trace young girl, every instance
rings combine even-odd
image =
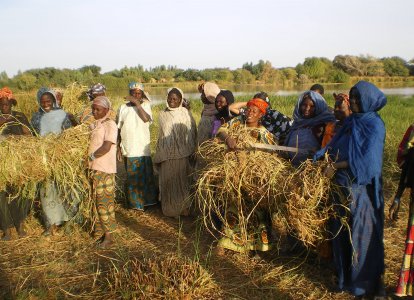
[[[163,214],[172,217],[178,217],[181,215],[188,215],[190,206],[189,199],[192,168],[190,165],[190,157],[194,154],[196,147],[196,125],[190,111],[182,106],[184,96],[181,90],[177,88],[168,89],[167,108],[159,114],[159,132],[155,156],[154,157],[154,163],[158,164],[159,174],[159,187],[160,193],[159,198],[161,202]]]
[[[104,237],[99,247],[104,249],[108,247],[113,243],[112,234],[116,229],[117,225],[115,219],[115,202],[114,204],[115,188],[116,160],[116,147],[118,130],[115,122],[109,118],[111,105],[109,99],[104,96],[98,96],[93,100],[92,107],[92,113],[95,120],[90,126],[91,130],[90,144],[88,152],[89,154],[89,170],[90,168],[93,184],[93,191],[97,213],[99,219],[96,223],[95,230],[95,237],[100,238]]]

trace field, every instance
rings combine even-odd
[[[203,227],[202,222],[195,216],[176,219],[164,217],[159,207],[154,207],[143,213],[124,209],[124,202],[121,194],[116,212],[119,230],[116,236],[116,244],[111,250],[99,250],[87,229],[74,225],[63,229],[55,236],[47,238],[40,236],[42,229],[36,212],[37,202],[26,223],[28,237],[0,243],[0,299],[136,299],[337,299],[354,299],[350,295],[336,291],[333,267],[329,262],[322,261],[312,253],[289,253],[277,250],[252,256],[228,252],[223,257],[214,253],[215,240]],[[386,215],[398,180],[398,168],[395,162],[397,146],[407,127],[414,122],[414,98],[390,96],[386,107],[380,113],[386,124],[387,132],[384,159],[384,184]],[[396,223],[386,222],[385,228],[386,266],[385,281],[388,293],[392,293],[396,282],[403,252],[408,196],[405,192],[400,218]],[[272,97],[273,107],[291,116],[296,100],[296,96]],[[35,109],[33,95],[26,94],[19,98],[20,109],[28,113]],[[153,106],[154,121],[152,128],[152,149],[155,148],[158,112],[164,109],[164,105]],[[193,98],[191,111],[198,121],[202,106],[199,100]],[[121,186],[125,175],[122,164],[118,175]],[[121,98],[113,97],[115,108],[122,102]],[[333,97],[327,97],[328,102],[332,105]]]

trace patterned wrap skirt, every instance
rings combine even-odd
[[[93,187],[93,194],[95,202],[96,210],[98,215],[98,219],[95,226],[95,236],[98,236],[106,232],[114,232],[117,228],[115,217],[115,174],[111,174],[98,171],[93,171],[92,175]]]
[[[157,200],[158,196],[157,187],[154,177],[152,160],[150,156],[144,156],[140,157],[125,157],[125,168],[127,172],[127,187],[128,203],[130,208],[141,210],[145,207],[157,204]]]

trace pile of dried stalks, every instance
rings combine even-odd
[[[86,201],[90,198],[90,186],[88,180],[88,175],[86,170],[87,152],[89,141],[89,128],[85,124],[65,130],[62,134],[57,136],[52,134],[44,137],[20,136],[10,136],[4,139],[0,143],[0,190],[4,190],[8,186],[12,186],[18,189],[22,199],[28,199],[32,200],[36,197],[37,185],[42,182],[51,181],[55,181],[64,201],[68,203],[75,203],[84,202],[81,206],[82,213],[88,217],[91,212],[90,201]]]
[[[156,298],[171,299],[201,299],[213,298],[218,288],[213,279],[211,274],[202,267],[198,262],[169,255],[164,257],[134,259],[126,261],[123,266],[112,266],[106,276],[104,282],[112,296],[117,297],[128,295],[127,298],[136,299],[152,299]]]
[[[87,87],[75,82],[69,85],[64,89],[59,89],[54,89],[62,93],[63,97],[62,102],[62,106],[65,111],[70,113],[77,114],[83,111],[86,107],[90,106],[89,100],[86,95]]]
[[[333,215],[333,207],[329,202],[330,180],[322,175],[322,170],[326,165],[325,161],[315,164],[307,161],[297,169],[291,166],[290,162],[273,153],[252,149],[250,145],[252,139],[247,128],[239,128],[229,134],[238,137],[237,145],[238,151],[228,152],[223,144],[216,140],[204,142],[199,149],[199,154],[205,162],[206,166],[201,172],[197,182],[196,196],[207,226],[215,228],[213,219],[217,217],[228,227],[228,221],[225,217],[227,209],[232,206],[237,208],[239,224],[244,230],[244,238],[247,242],[247,230],[249,223],[253,218],[253,211],[259,208],[267,209],[272,217],[273,227],[280,236],[294,235],[307,246],[316,246],[326,238],[326,227],[329,217]]]

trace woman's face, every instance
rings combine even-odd
[[[218,95],[215,100],[215,105],[217,110],[220,111],[225,107],[228,105],[226,98],[222,95]]]
[[[10,114],[11,112],[11,108],[12,106],[10,101],[6,98],[1,98],[0,101],[0,110],[2,114]]]
[[[257,127],[259,125],[259,121],[262,116],[263,118],[263,114],[259,108],[253,105],[250,106],[249,105],[246,111],[246,124],[248,125]]]
[[[98,120],[104,118],[107,114],[109,110],[109,108],[105,108],[101,106],[96,104],[92,104],[91,109],[92,107],[92,113],[95,119]]]
[[[342,100],[337,100],[335,103],[334,112],[335,118],[340,121],[342,121],[348,117],[351,113],[350,108],[346,102]]]
[[[307,97],[303,99],[300,105],[300,111],[303,118],[308,119],[314,117],[315,111],[315,105],[313,101],[308,97]]]
[[[168,95],[167,102],[170,108],[175,108],[180,106],[182,98],[178,95],[174,93],[169,93]]]
[[[40,105],[45,112],[50,112],[53,108],[53,100],[54,102],[53,96],[47,93],[46,93],[42,95],[40,101]]]
[[[133,89],[135,90],[131,90],[130,94],[132,94],[130,95],[137,99],[140,100],[143,98],[143,92],[139,89]]]
[[[350,90],[349,98],[350,97],[349,102],[350,100],[350,108],[353,113],[359,113],[363,110],[361,110],[361,105],[359,93],[357,89],[354,88]]]
[[[56,101],[58,106],[61,106],[63,97],[63,94],[60,92],[56,92]]]

